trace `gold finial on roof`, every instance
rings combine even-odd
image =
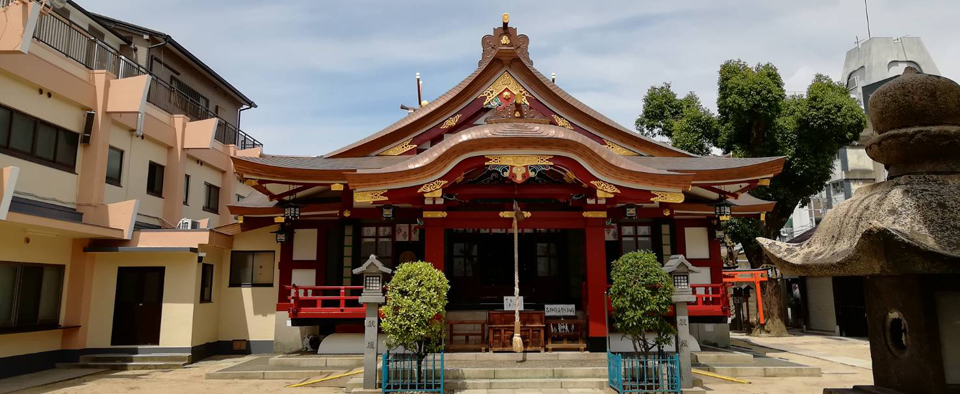
[[[508,24],[509,22],[510,17],[509,13],[504,13],[502,16],[502,20],[504,24]]]

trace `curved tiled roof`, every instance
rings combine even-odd
[[[247,157],[235,156],[236,159],[269,166],[273,167],[303,169],[324,170],[349,170],[381,168],[405,161],[409,160],[410,156],[381,156],[346,158],[328,158],[321,156],[296,156],[264,155],[260,157]]]
[[[750,166],[768,163],[782,159],[782,157],[737,158],[714,156],[684,157],[663,157],[641,156],[628,156],[627,159],[636,163],[663,170],[674,171],[690,171],[727,169]]]

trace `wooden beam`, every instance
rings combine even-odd
[[[284,198],[313,188],[320,185],[314,184],[305,184],[307,185],[302,185],[294,188],[285,192],[280,193],[272,196],[270,198],[271,201],[279,200]]]

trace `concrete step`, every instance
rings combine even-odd
[[[694,368],[701,369],[721,375],[732,377],[821,377],[821,370],[819,367],[812,367],[803,365],[783,366],[753,366],[749,364],[744,365],[730,364],[706,364],[702,365],[695,365]]]
[[[346,356],[342,357],[334,356],[305,356],[301,355],[289,356],[285,355],[283,356],[276,356],[271,358],[268,363],[272,366],[285,367],[302,367],[331,368],[354,368],[363,366],[363,356]]]
[[[549,379],[445,379],[445,391],[480,389],[512,389],[585,388],[602,389],[607,387],[608,382],[606,378],[566,378],[560,379],[553,378]],[[346,384],[344,389],[346,393],[362,393],[362,378],[357,377],[349,380]]]
[[[205,374],[205,379],[220,380],[304,380],[312,378],[321,378],[332,375],[331,371],[305,370],[292,370],[288,371],[278,370],[270,371],[223,371],[209,372]],[[340,371],[338,374],[344,372]]]
[[[445,390],[452,390],[489,389],[537,389],[560,388],[587,388],[602,389],[607,387],[608,381],[604,378],[569,378],[560,379],[553,378],[549,379],[479,379],[445,380]]]
[[[450,380],[495,379],[562,379],[566,378],[573,379],[579,379],[598,378],[605,379],[607,376],[607,369],[602,367],[589,367],[587,368],[449,368],[445,369],[445,379]]]
[[[754,358],[752,354],[729,351],[703,351],[701,352],[691,352],[691,360],[695,363],[748,363],[753,362]]]
[[[186,364],[191,362],[191,355],[183,353],[160,353],[156,354],[91,354],[80,356],[79,363],[110,363],[155,362],[178,363],[182,363]]]
[[[93,362],[71,363],[60,363],[56,364],[56,368],[90,368],[116,370],[152,370],[175,369],[183,368],[186,363],[180,362],[141,362]]]

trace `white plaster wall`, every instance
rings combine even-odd
[[[205,190],[205,183],[209,183],[215,186],[221,186],[222,180],[222,172],[210,165],[205,164],[199,165],[195,157],[188,155],[186,165],[186,174],[191,175],[190,184],[190,192],[188,198],[188,205],[183,206],[183,216],[191,219],[198,220],[205,218],[209,218],[209,228],[213,228],[219,225],[219,214],[214,214],[203,210],[203,205],[206,197]],[[225,192],[221,187],[221,193]]]
[[[709,240],[708,231],[706,227],[686,227],[684,230],[686,255],[684,256],[688,259],[710,259]]]

